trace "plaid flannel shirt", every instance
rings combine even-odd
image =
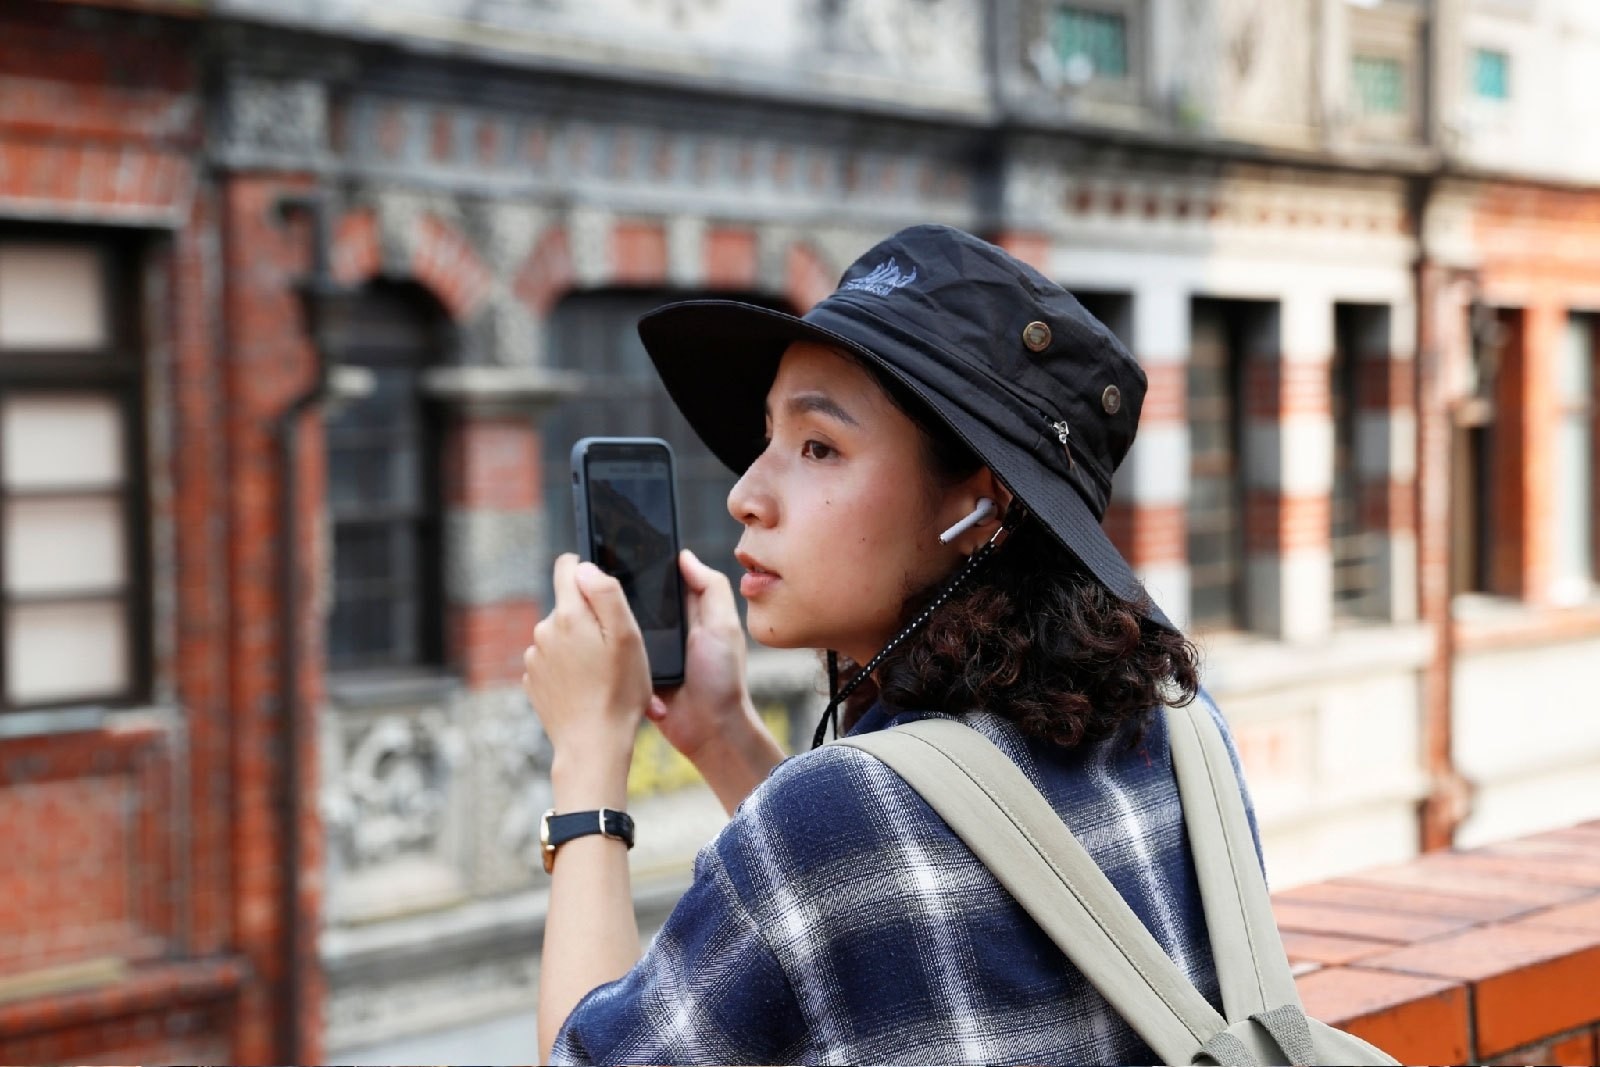
[[[884,764],[852,747],[827,746],[781,763],[697,858],[693,882],[641,960],[626,976],[589,993],[567,1019],[552,1052],[557,1063],[1152,1063],[1155,1056],[927,804]],[[1219,993],[1162,717],[1153,715],[1138,747],[1114,740],[1067,751],[1027,739],[1011,724],[990,713],[961,717],[999,746],[1042,791],[1168,954],[1220,1011]],[[851,733],[863,733],[926,716],[871,710]]]

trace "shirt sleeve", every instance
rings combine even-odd
[[[720,854],[742,830],[737,819],[697,856],[693,881],[640,961],[623,978],[593,990],[577,1005],[562,1028],[552,1049],[553,1064],[621,1063],[644,1064],[796,1062],[807,1032],[786,975],[734,887]]]

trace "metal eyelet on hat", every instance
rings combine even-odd
[[[1040,321],[1033,321],[1026,325],[1022,332],[1022,339],[1025,346],[1031,351],[1036,353],[1044,351],[1050,344],[1052,337],[1052,331],[1047,323]]]
[[[1103,391],[1101,399],[1102,407],[1107,414],[1116,415],[1120,409],[1122,400],[1120,390],[1116,385],[1108,385]]]

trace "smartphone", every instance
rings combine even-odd
[[[654,685],[680,685],[684,674],[685,621],[683,592],[678,560],[679,542],[673,453],[667,442],[654,438],[587,437],[577,441],[570,451],[579,554],[619,580],[642,633]]]

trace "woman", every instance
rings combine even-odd
[[[883,241],[848,270],[838,290],[801,318],[725,301],[683,302],[645,316],[639,330],[671,395],[708,446],[741,476],[728,501],[739,523],[749,635],[767,646],[826,649],[845,729],[865,733],[936,713],[956,716],[994,741],[1038,786],[1168,953],[1214,1005],[1218,991],[1159,707],[1197,696],[1196,651],[1150,600],[1100,527],[1114,472],[1132,442],[1146,379],[1122,345],[1061,288],[996,247],[947,227],[918,226]],[[594,809],[623,809],[634,730],[645,715],[699,768],[733,819],[697,859],[693,884],[641,960],[620,827],[563,841],[554,863],[541,978],[540,1050],[576,1062],[1153,1062],[1151,1053],[917,794],[869,754],[832,744],[786,761],[755,715],[744,681],[744,636],[727,580],[683,553],[690,630],[684,686],[653,695],[638,632],[616,581],[566,555],[555,566],[556,605],[526,652],[526,690],[552,741],[555,809],[598,829]]]

